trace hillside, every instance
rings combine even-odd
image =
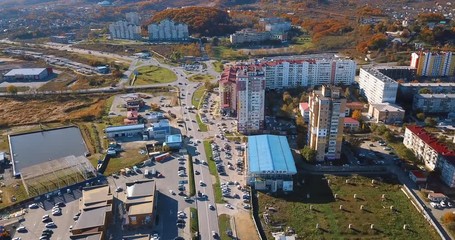
[[[220,36],[224,35],[229,34],[235,31],[237,27],[233,23],[231,18],[226,11],[223,11],[215,8],[207,7],[185,7],[187,8],[175,9],[167,9],[156,14],[148,22],[158,22],[164,19],[169,19],[173,20],[177,22],[182,22],[188,24],[190,33],[192,34],[208,36]]]

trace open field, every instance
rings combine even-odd
[[[209,141],[205,140],[207,141],[203,141],[204,147],[204,148],[206,155],[210,173],[214,176],[215,176],[216,180],[213,186],[215,198],[215,202],[218,203],[224,203],[221,190],[219,176],[217,171],[215,162],[213,159],[211,146]]]
[[[28,91],[30,88],[31,87],[23,86],[17,86],[17,91],[20,92]],[[7,87],[0,87],[0,92],[7,92]],[[13,83],[9,85],[14,85],[14,83]]]
[[[73,96],[50,96],[36,97],[32,99],[25,97],[17,97],[13,99],[9,98],[1,98],[0,101],[0,114],[2,118],[0,121],[0,126],[5,123],[9,126],[32,124],[51,122],[68,122],[71,120],[80,120],[87,121],[99,118],[104,114],[105,103],[109,96],[109,95],[86,96],[84,95],[75,95]]]
[[[107,167],[104,173],[105,177],[113,173],[119,172],[120,169],[125,168],[131,167],[139,163],[144,161],[148,158],[147,155],[140,154],[139,151],[141,149],[126,149],[125,151],[120,153],[117,157],[114,157],[110,159]]]
[[[195,74],[188,78],[189,81],[196,82],[202,82],[211,81],[215,78],[211,75],[205,74]]]
[[[192,105],[196,107],[196,109],[199,109],[200,102],[206,90],[204,85],[202,85],[193,93],[192,100]]]
[[[2,194],[0,195],[2,200],[0,203],[0,209],[2,209],[13,204],[15,203],[10,199],[14,196],[16,198],[16,202],[24,200],[28,198],[27,194],[23,185],[22,184],[18,179],[17,183],[9,186],[3,187],[1,188]]]
[[[374,185],[371,178],[358,176],[309,175],[303,184],[294,187],[294,193],[277,197],[259,193],[258,198],[261,223],[268,237],[272,238],[271,232],[281,231],[278,226],[285,228],[289,226],[294,229],[298,236],[303,236],[307,239],[358,239],[362,238],[375,239],[435,239],[439,238],[432,226],[427,223],[423,217],[410,202],[401,190],[401,186],[392,179],[384,179],[376,178]],[[267,206],[274,209],[267,211],[269,223],[264,223],[264,210]],[[404,224],[408,224],[408,229],[403,229]],[[338,199],[334,199],[334,194],[338,194]],[[382,194],[385,194],[385,200],[382,199]],[[319,224],[319,229],[316,229],[316,224]],[[352,223],[352,229],[347,228]],[[371,229],[371,224],[374,224],[374,229]],[[314,210],[309,210],[311,205]],[[363,204],[363,210],[359,209]],[[339,209],[342,204],[342,210]]]
[[[168,83],[173,82],[177,80],[177,76],[170,70],[165,68],[154,66],[145,66],[137,69],[138,73],[139,73],[135,82],[134,85],[145,85],[149,84]]]

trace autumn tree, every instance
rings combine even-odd
[[[446,224],[450,223],[455,222],[455,214],[452,212],[448,212],[444,214],[441,218],[441,220],[444,221],[442,222]]]
[[[357,110],[354,110],[352,114],[352,118],[358,120],[356,121],[360,121],[362,118],[362,114],[361,110],[355,109]]]
[[[18,90],[18,89],[17,87],[13,85],[10,85],[6,87],[6,91],[11,94],[15,94],[13,95],[17,94]]]
[[[425,118],[425,114],[421,112],[422,113],[417,113],[416,115],[417,119],[421,120],[422,122]]]

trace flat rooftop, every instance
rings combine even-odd
[[[41,72],[46,71],[46,68],[22,68],[18,69],[13,69],[4,75],[4,76],[8,76],[25,75],[39,75]]]
[[[14,175],[19,175],[22,168],[24,168],[40,164],[44,162],[62,158],[72,155],[77,156],[84,156],[88,150],[78,127],[65,127],[63,128],[53,129],[21,134],[9,135],[9,139],[11,159],[13,166]]]
[[[296,174],[297,172],[294,160],[287,140],[285,136],[267,135],[248,136],[248,170],[250,173],[261,174]]]

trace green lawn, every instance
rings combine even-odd
[[[105,176],[107,176],[120,171],[120,169],[126,168],[130,168],[135,165],[146,160],[148,158],[147,155],[141,155],[139,152],[140,149],[129,149],[123,152],[118,156],[110,159],[109,163],[104,173]]]
[[[145,66],[137,69],[138,73],[138,75],[134,85],[144,85],[151,84],[168,83],[173,82],[177,80],[177,77],[175,73],[168,69],[156,66]]]
[[[192,156],[190,155],[188,155],[188,164],[189,182],[189,196],[194,196],[196,191],[195,190],[195,181],[194,176],[193,165]]]
[[[198,216],[197,209],[193,207],[191,207],[190,210],[190,227],[192,235],[193,237],[195,232],[199,232],[198,220]]]
[[[203,123],[199,114],[196,115],[196,120],[198,124],[199,128],[201,132],[207,132],[208,130],[208,126],[204,123]]]
[[[217,172],[216,165],[213,159],[211,146],[209,141],[205,141],[203,142],[206,155],[210,173],[215,176],[216,180],[216,181],[213,185],[214,192],[215,196],[215,202],[218,203],[224,203],[221,190],[219,176]]]
[[[189,81],[196,82],[202,82],[211,81],[215,78],[211,75],[205,74],[195,74],[188,78]]]
[[[226,214],[220,214],[218,220],[219,228],[220,234],[219,232],[220,238],[222,240],[230,240],[231,238],[226,234],[227,230],[231,230],[230,220],[230,216]],[[254,231],[253,229],[252,231]]]
[[[200,105],[201,98],[202,98],[206,89],[205,88],[203,84],[202,86],[197,89],[193,94],[192,99],[192,105],[199,109]]]
[[[299,236],[304,236],[308,239],[440,239],[435,231],[417,211],[400,189],[401,185],[397,184],[395,180],[385,178],[382,182],[378,177],[375,184],[371,184],[372,178],[360,176],[307,175],[304,183],[300,186],[294,186],[294,193],[277,197],[261,193],[258,196],[261,223],[268,237],[272,238],[271,233],[277,231],[277,225],[292,227]],[[264,224],[263,211],[266,206],[274,208],[278,211],[269,211],[269,224]],[[403,224],[408,224],[409,230],[403,230]],[[382,194],[386,194],[386,200],[381,199]],[[352,224],[353,229],[348,229],[348,224]],[[334,194],[338,194],[338,199],[334,199]],[[364,205],[364,210],[360,210],[360,205]],[[374,224],[374,229],[370,229],[370,224]],[[355,200],[353,194],[358,194]],[[309,210],[311,204],[314,210]],[[319,230],[315,227],[319,223]],[[394,210],[389,209],[392,205]],[[342,210],[338,209],[343,205]],[[344,182],[348,179],[349,183]]]
[[[224,68],[223,64],[219,61],[215,61],[217,62],[213,62],[212,64],[214,68],[215,71],[220,73],[223,72]]]

